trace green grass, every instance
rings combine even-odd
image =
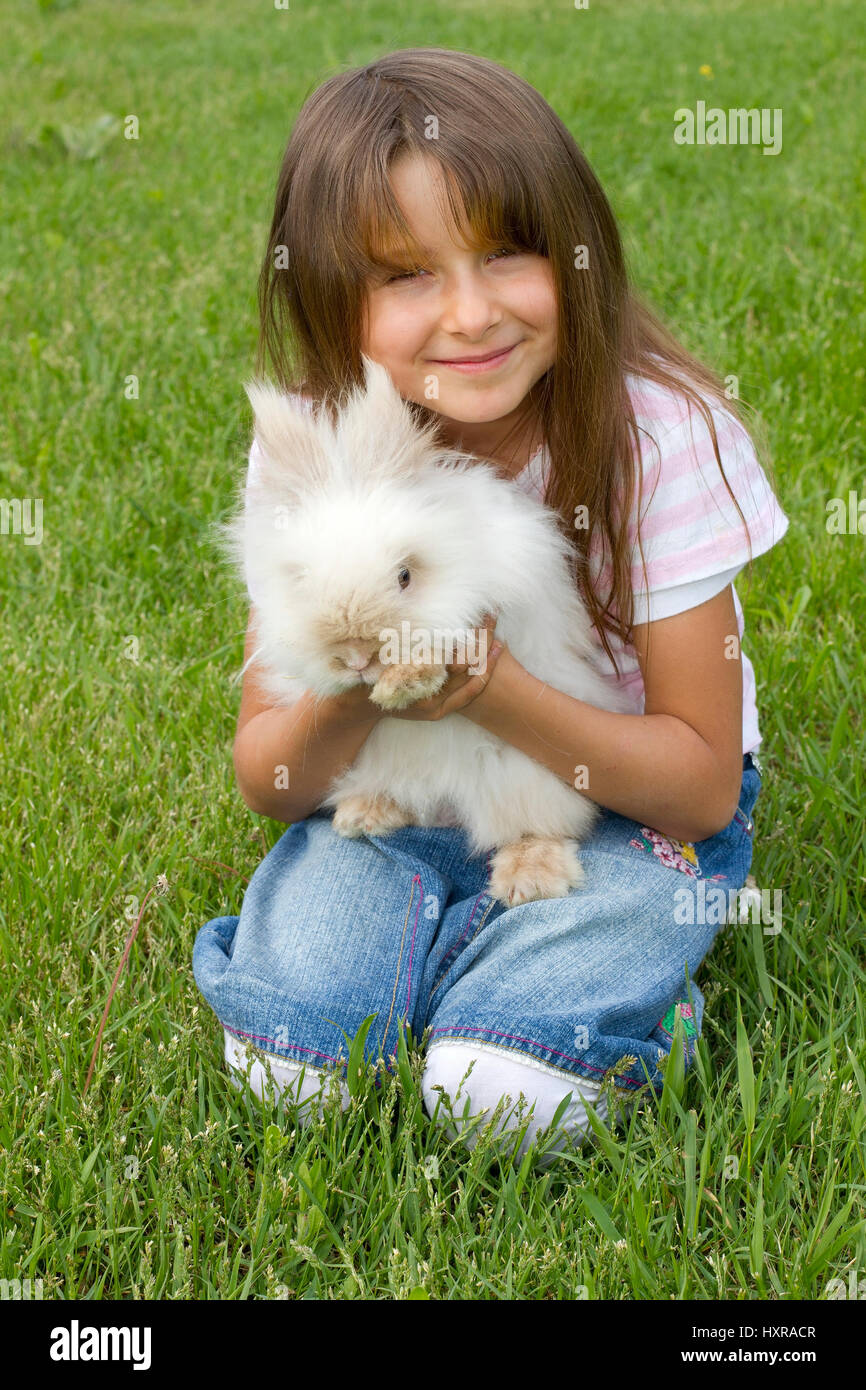
[[[43,1278],[45,1297],[602,1298],[824,1298],[829,1278],[866,1275],[864,1124],[864,561],[866,537],[826,533],[826,501],[866,487],[862,434],[863,362],[862,5],[595,0],[584,13],[565,3],[458,3],[270,6],[266,3],[3,3],[3,175],[0,496],[44,498],[43,544],[2,536],[2,820],[2,1277]],[[526,75],[560,112],[593,162],[620,217],[636,279],[689,345],[740,382],[740,396],[762,412],[789,534],[741,590],[758,685],[765,768],[753,871],[760,886],[783,890],[783,930],[775,936],[747,926],[726,928],[699,974],[708,1005],[694,1069],[633,1112],[627,1125],[549,1170],[509,1166],[483,1137],[471,1154],[431,1124],[419,1100],[423,1055],[415,1046],[377,1092],[367,1069],[345,1116],[333,1108],[309,1128],[231,1088],[221,1061],[221,1031],[192,980],[191,943],[206,919],[239,910],[246,881],[284,827],[252,816],[235,791],[231,755],[247,604],[209,541],[242,468],[249,421],[241,387],[255,349],[255,283],[279,158],[296,110],[332,68],[416,43],[479,50]],[[784,109],[784,150],[673,146],[673,111],[698,101]],[[149,903],[115,1000],[92,1087],[81,1100],[90,1052],[130,920],[160,873],[171,892]],[[137,142],[93,127],[99,115],[139,116]],[[135,374],[140,398],[125,399],[124,379]]]

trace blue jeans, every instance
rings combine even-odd
[[[408,1021],[416,1041],[430,1028],[429,1047],[458,1040],[491,1047],[563,1077],[599,1084],[614,1067],[619,1094],[662,1085],[664,1060],[671,1051],[675,1004],[682,1004],[687,1067],[701,1029],[705,998],[693,977],[725,919],[711,904],[744,884],[752,859],[752,811],[762,783],[759,770],[746,754],[738,810],[725,830],[693,845],[682,844],[605,808],[581,851],[586,883],[563,898],[540,900],[509,908],[486,892],[489,855],[469,856],[465,834],[460,828],[409,826],[385,835],[346,839],[333,831],[331,811],[321,811],[289,827],[250,879],[239,917],[218,917],[202,926],[194,943],[193,968],[198,987],[230,1036],[249,1042],[272,1058],[345,1074],[347,1043],[370,1013],[377,1015],[365,1041],[367,1061],[394,1059],[400,1019]]]

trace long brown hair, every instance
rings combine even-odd
[[[525,418],[540,420],[551,463],[546,498],[576,549],[575,576],[602,644],[617,667],[608,634],[630,641],[634,617],[628,525],[636,486],[639,515],[642,497],[641,440],[625,378],[631,372],[684,393],[706,421],[722,476],[748,534],[745,519],[724,472],[707,397],[737,414],[720,378],[681,346],[629,284],[622,244],[610,204],[585,156],[552,108],[526,80],[482,56],[440,48],[411,48],[332,76],[312,93],[298,115],[280,169],[269,239],[259,278],[260,329],[257,371],[270,367],[278,383],[333,408],[349,386],[364,384],[361,352],[366,288],[386,264],[424,264],[390,186],[389,169],[399,155],[433,156],[443,171],[452,216],[479,249],[506,246],[542,254],[550,261],[557,301],[556,361],[525,398]],[[602,594],[590,583],[588,557],[594,537],[610,580]],[[579,504],[587,508],[588,526],[577,531],[573,522]],[[586,265],[575,274],[575,250],[587,247]],[[436,418],[425,406],[411,403],[420,420]]]

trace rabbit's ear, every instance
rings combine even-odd
[[[361,358],[365,379],[365,388],[368,396],[374,394],[380,395],[384,398],[391,396],[398,395],[389,374],[384,366],[376,362],[366,354],[361,353]]]
[[[408,417],[405,403],[385,367],[362,353],[361,358],[365,379],[365,389],[363,397],[367,411],[392,429],[404,426]]]
[[[345,457],[352,459],[355,472],[362,470],[368,478],[410,477],[433,457],[432,437],[435,432],[435,423],[425,428],[419,425],[384,366],[362,353],[361,358],[365,378],[364,387],[356,387],[350,395],[336,424],[336,432],[339,449]]]
[[[255,436],[260,452],[260,478],[268,484],[306,489],[310,483],[325,478],[329,469],[323,435],[327,423],[310,413],[306,407],[294,401],[276,385],[260,380],[252,380],[246,384],[245,389],[253,409],[255,420]]]

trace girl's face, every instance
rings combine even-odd
[[[413,274],[389,279],[384,276],[367,290],[362,351],[386,368],[400,394],[443,416],[446,435],[479,453],[500,438],[531,388],[553,364],[556,344],[556,299],[550,265],[546,258],[531,252],[469,251],[440,213],[436,194],[441,192],[442,173],[433,159],[404,156],[396,161],[391,172],[392,188],[412,233],[430,252],[429,259]],[[506,350],[486,367],[477,365],[477,360]],[[460,366],[476,358],[476,366]]]

